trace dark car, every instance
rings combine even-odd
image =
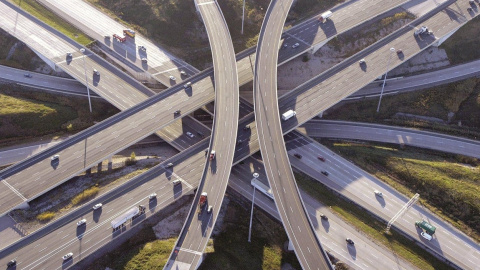
[[[320,160],[320,161],[325,162],[325,158],[321,156],[316,157]]]
[[[181,111],[179,110],[178,110],[173,113],[177,115],[181,113]]]
[[[380,84],[379,82],[379,87],[382,87],[383,86],[383,82],[381,82]],[[385,86],[387,86],[387,83],[385,81]]]
[[[322,214],[320,214],[321,219],[326,220],[328,220],[328,217],[326,215]]]
[[[16,265],[16,260],[12,260],[7,263],[7,267],[11,267]]]
[[[243,128],[244,131],[248,131],[250,129],[250,125],[249,127],[248,125]]]
[[[351,245],[354,245],[354,241],[349,238],[346,238],[346,242]]]
[[[24,73],[24,77],[31,78],[32,78],[32,75],[30,73],[26,73],[25,75]]]
[[[327,176],[330,174],[326,171],[322,171],[320,172],[326,176]]]
[[[301,157],[303,156],[297,153],[296,153],[293,155],[299,159],[303,158]]]

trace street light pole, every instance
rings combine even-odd
[[[244,22],[245,6],[245,1],[247,0],[244,0],[243,3],[243,8],[242,19],[242,23],[241,34],[243,35],[244,26]]]
[[[392,47],[391,49],[390,47],[390,52],[389,59],[387,64],[387,68],[385,74],[383,82],[380,96],[379,101],[376,112],[378,113],[379,111],[382,98],[385,85],[388,72],[391,58],[392,56],[392,54],[395,50],[396,49]]]
[[[254,184],[254,186],[252,202],[251,212],[250,221],[249,229],[248,242],[251,242],[251,231],[252,227],[253,213],[254,206],[255,194],[256,188]],[[258,173],[254,173],[253,176],[256,180],[259,176],[259,174]]]
[[[92,112],[92,108],[90,95],[89,90],[87,75],[86,71],[85,54],[85,49],[83,48],[81,48],[80,51],[83,55],[83,61],[84,67],[85,79],[87,90],[87,94],[89,103],[89,107],[91,114]]]

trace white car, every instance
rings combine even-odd
[[[148,61],[147,58],[141,58],[142,63],[143,62],[147,62]]]
[[[81,226],[85,224],[86,224],[86,219],[81,219],[81,220],[77,222],[77,226]]]
[[[98,70],[96,69],[93,70],[94,75],[95,75],[99,76],[100,74]]]
[[[190,137],[191,138],[195,137],[195,135],[190,132],[186,132],[186,135]]]
[[[292,48],[295,48],[299,46],[299,43],[294,43],[296,44],[292,45]]]
[[[431,241],[433,237],[425,232],[423,230],[421,233],[421,236],[425,239],[429,241]]]
[[[170,80],[176,81],[175,80],[177,79],[173,76],[171,75],[169,76]]]
[[[157,194],[155,193],[153,193],[149,195],[149,199],[151,200],[155,198],[156,198]]]
[[[183,70],[181,70],[180,73],[181,75],[185,76],[188,74]]]
[[[379,197],[383,197],[383,193],[377,190],[374,190],[374,194]]]
[[[211,205],[209,205],[207,211],[207,213],[211,213],[213,208],[213,206]]]
[[[67,260],[71,258],[73,255],[73,253],[71,252],[66,254],[62,257],[63,260]]]
[[[181,180],[180,179],[176,179],[172,181],[172,184],[175,185],[181,184]]]
[[[51,160],[54,161],[59,159],[59,155],[55,155],[51,157]]]
[[[103,205],[100,203],[97,204],[93,206],[93,210],[95,210],[101,208]]]
[[[71,52],[67,52],[67,57],[70,57],[68,58],[72,57],[72,53]]]
[[[365,59],[361,59],[359,62],[360,65],[362,65],[366,63]]]

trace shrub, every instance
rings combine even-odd
[[[48,211],[46,212],[44,212],[40,214],[36,217],[38,221],[43,222],[47,222],[54,218],[55,214],[55,213]]]
[[[71,202],[74,206],[82,203],[85,201],[89,200],[97,195],[100,189],[98,187],[94,186],[85,190],[81,193],[77,195],[73,198]]]

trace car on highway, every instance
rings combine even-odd
[[[62,258],[63,260],[67,260],[71,258],[72,258],[73,254],[72,252],[65,254]]]
[[[12,260],[8,262],[7,265],[8,268],[16,265],[16,260]]]
[[[320,214],[321,219],[326,220],[328,220],[328,217],[326,215],[322,214]]]
[[[320,160],[320,161],[325,162],[325,158],[321,156],[316,157]]]
[[[172,181],[172,184],[175,185],[181,184],[181,180],[180,179],[176,179]]]
[[[378,87],[379,86],[380,87],[382,87],[384,83],[383,82],[379,83]],[[387,86],[387,83],[385,81],[385,86]]]
[[[170,80],[174,81],[177,79],[173,76],[171,75],[169,76]]]
[[[350,245],[354,245],[354,241],[352,239],[348,238],[346,238],[346,242]]]
[[[365,59],[361,59],[360,61],[359,59],[359,64],[362,65],[366,64],[366,63]]]
[[[250,126],[249,125],[245,125],[247,126],[244,126],[243,131],[247,131],[250,130]]]
[[[429,241],[431,241],[433,237],[424,231],[422,231],[421,234],[421,236],[425,239]]]
[[[165,166],[168,168],[173,166],[173,163],[169,163]]]
[[[176,115],[181,113],[181,110],[177,110],[173,113],[175,114],[176,114]]]
[[[374,190],[374,194],[379,197],[383,197],[383,193],[377,190]]]
[[[322,174],[326,176],[327,176],[330,174],[326,171],[324,170],[320,172],[322,173]]]
[[[30,73],[26,73],[25,75],[24,73],[24,77],[31,78],[32,78],[32,75]]]
[[[211,205],[209,205],[207,211],[207,213],[211,213],[213,208],[213,206]]]
[[[59,155],[55,155],[51,157],[51,160],[54,161],[59,159]]]
[[[210,154],[209,160],[212,161],[214,158],[215,160],[215,155],[216,153],[213,149]]]
[[[142,45],[140,45],[138,46],[139,50],[144,51],[146,51],[146,47]]]
[[[155,198],[156,198],[157,194],[155,193],[153,193],[149,195],[149,200],[151,200]]]
[[[403,53],[402,49],[397,49],[396,53],[399,55],[403,54]]]
[[[186,76],[187,74],[184,70],[180,70],[180,73],[182,76]]]
[[[100,203],[97,204],[93,206],[93,210],[96,210],[102,207],[103,205]]]
[[[71,52],[67,52],[67,57],[70,58],[73,56]]]
[[[191,82],[187,82],[184,86],[185,89],[190,88],[192,84]]]
[[[93,70],[94,75],[99,76],[100,74],[98,70],[96,69]]]
[[[82,219],[77,222],[77,226],[81,226],[85,224],[86,224],[86,219]]]
[[[302,155],[298,153],[295,153],[294,156],[299,159],[303,158],[302,157]]]
[[[148,61],[147,58],[143,57],[144,58],[141,58],[142,63],[143,62],[147,62]]]
[[[299,43],[294,43],[296,44],[292,45],[292,48],[297,48],[299,45]]]
[[[196,136],[190,132],[187,131],[186,134],[188,136],[191,138],[194,138]]]
[[[414,35],[417,36],[428,32],[428,28],[429,27],[423,26],[422,27],[416,30],[415,29]]]

